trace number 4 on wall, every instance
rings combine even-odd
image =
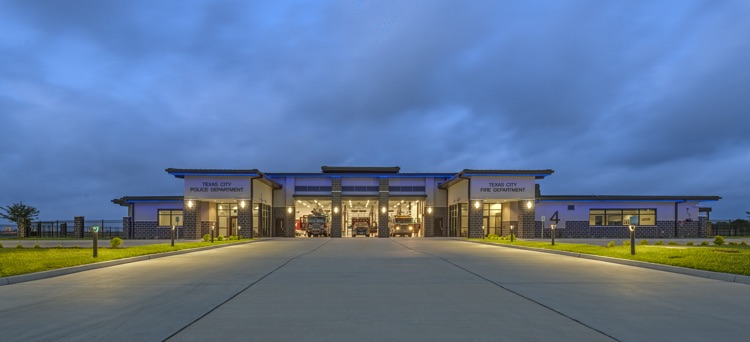
[[[560,219],[559,218],[559,214],[556,210],[552,216],[551,215],[550,222],[552,222],[554,221],[556,225],[559,223]]]

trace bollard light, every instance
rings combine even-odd
[[[513,228],[514,230],[514,225],[510,225],[510,232],[511,230],[510,234],[511,242],[515,241],[514,240],[514,235]]]
[[[551,224],[551,242],[554,247],[555,244],[555,232],[556,224]]]
[[[172,248],[174,246],[175,232],[175,227],[177,226],[173,225],[171,231],[171,244]]]
[[[635,255],[635,236],[634,234],[636,226],[631,224],[632,225],[629,225],[630,236],[631,254],[631,255]]]
[[[237,227],[237,232],[238,240],[241,240],[241,235],[240,233],[241,227],[239,224]]]
[[[215,242],[214,241],[214,231],[215,225],[216,224],[212,223],[211,230],[211,243]]]

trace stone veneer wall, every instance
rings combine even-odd
[[[709,236],[709,232],[710,222],[709,222],[707,217],[699,217],[699,231],[698,233],[699,237],[707,237]]]
[[[539,236],[541,233],[536,229],[535,218],[535,206],[533,206],[529,209],[526,204],[527,201],[518,201],[517,207],[518,209],[518,223],[519,227],[518,232],[516,236],[520,238],[533,238]]]
[[[136,221],[133,223],[134,235],[134,239],[169,239],[171,236],[171,227],[163,226],[158,226],[158,221]]]
[[[237,223],[241,228],[239,232],[242,238],[252,238],[254,234],[254,230],[252,226],[253,218],[253,211],[252,209],[254,205],[252,201],[246,201],[245,209],[241,207],[243,206],[238,206],[238,212]],[[210,230],[210,223],[209,228]]]
[[[566,221],[566,228],[556,229],[556,237],[575,238],[629,238],[629,230],[628,226],[590,226],[588,221]],[[657,226],[638,226],[636,229],[636,238],[674,238],[674,221],[657,221]],[[701,222],[694,221],[678,223],[678,233],[677,237],[702,237]],[[545,237],[550,237],[550,227],[545,227]]]
[[[390,233],[388,224],[388,220],[389,192],[389,179],[385,178],[380,178],[379,183],[378,212],[378,237],[385,238],[389,237]],[[381,212],[382,208],[386,208],[386,213],[384,214]]]
[[[75,217],[74,218],[74,236],[77,238],[83,238],[84,236],[84,230],[85,220],[83,216],[77,216]]]
[[[289,207],[292,209],[292,213],[288,213],[288,212],[285,208],[283,213],[284,221],[284,237],[292,237],[292,238],[296,236],[296,222],[295,218],[296,208],[294,207]]]
[[[483,201],[469,201],[468,206],[468,226],[468,238],[483,238],[483,231],[482,227],[483,223]],[[479,202],[479,208],[476,208],[476,202]]]
[[[193,208],[190,208],[187,201],[184,202],[183,211],[183,235],[180,235],[187,239],[199,239],[202,235],[200,234],[199,225],[200,215],[201,209],[204,204],[203,202],[193,200]],[[134,228],[134,230],[138,230]]]
[[[295,225],[293,214],[288,214],[286,207],[273,207],[272,210],[273,220],[272,224],[274,225],[273,233],[275,237],[294,237],[295,235],[294,228],[295,230],[294,223]],[[283,219],[283,230],[280,235],[276,235],[277,230],[276,223],[277,219]]]
[[[331,222],[330,237],[342,237],[342,212],[341,208],[342,200],[341,195],[342,187],[341,182],[341,178],[331,178]],[[338,208],[338,211],[335,209]]]
[[[434,223],[434,218],[442,218],[443,225],[442,228],[442,233],[438,236],[447,237],[449,232],[448,226],[449,222],[448,221],[449,211],[448,207],[433,207],[433,221]],[[435,228],[433,223],[433,234]]]
[[[123,217],[123,221],[122,225],[123,229],[123,238],[132,238],[131,231],[132,233],[131,220],[131,219],[128,215],[127,217]]]

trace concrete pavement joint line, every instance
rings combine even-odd
[[[620,341],[620,340],[608,334],[585,323],[567,315],[566,314],[544,304],[524,295],[510,289],[496,282],[458,265],[442,257],[425,252],[414,249],[399,242],[392,240],[391,241],[400,245],[410,250],[430,256],[441,260],[457,268],[475,276],[496,286],[504,290],[529,301],[549,310],[569,319],[583,326],[599,333],[616,341]]]
[[[132,257],[92,263],[67,267],[63,268],[11,276],[0,278],[0,286],[50,278],[65,275],[107,267],[171,256],[184,254],[212,249],[266,241],[265,239],[251,241],[194,248],[187,249],[176,251],[136,256]]]
[[[274,273],[285,266],[292,261],[296,259],[316,251],[332,241],[332,239],[328,239],[326,242],[311,250],[307,252],[300,254],[289,259],[279,266],[261,277],[225,300],[214,307],[202,315],[178,330],[161,341],[167,341],[213,312],[217,309],[233,299],[247,290],[264,279],[268,276]]]
[[[626,259],[621,259],[610,257],[581,253],[530,247],[524,246],[509,245],[479,241],[472,241],[462,240],[462,241],[499,247],[511,248],[529,251],[547,253],[600,261],[624,265],[651,269],[704,278],[750,285],[750,276],[741,275],[709,271],[683,267],[659,264]]]

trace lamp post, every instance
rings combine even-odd
[[[512,243],[514,240],[514,235],[513,228],[514,230],[514,225],[510,225],[510,238]]]
[[[176,224],[172,225],[171,234],[171,245],[173,248],[174,244],[175,236],[176,226],[179,222],[179,217],[175,217],[175,223]]]
[[[237,234],[238,240],[241,240],[241,235],[240,233],[241,227],[239,224],[237,227]]]
[[[214,241],[214,233],[215,223],[212,223],[211,228],[211,243],[215,242]]]
[[[556,224],[552,224],[551,227],[551,242],[554,247],[555,244],[555,232]]]
[[[629,224],[630,238],[630,243],[631,251],[631,255],[635,255],[635,241],[634,234],[636,226],[636,225],[631,224],[630,226]]]
[[[96,258],[98,257],[98,232],[100,227],[98,226],[92,226],[93,249],[93,257]]]

